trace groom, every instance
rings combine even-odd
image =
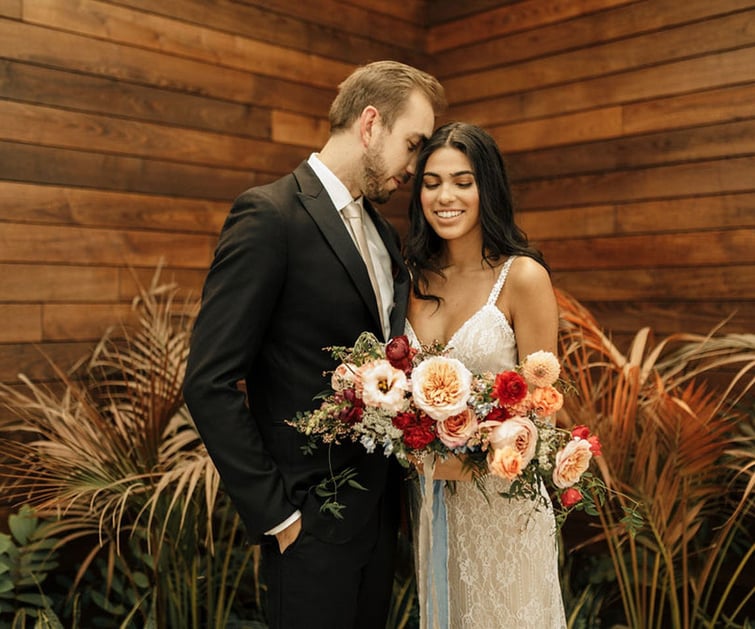
[[[359,443],[320,448],[312,455],[302,454],[303,437],[284,422],[299,412],[317,407],[314,397],[328,387],[326,373],[336,365],[324,346],[351,346],[363,330],[385,339],[403,333],[409,278],[402,261],[395,231],[375,210],[371,202],[383,203],[413,174],[418,150],[433,130],[436,113],[445,105],[443,88],[434,77],[404,64],[383,60],[359,68],[342,83],[329,113],[331,133],[324,147],[288,175],[268,185],[250,189],[237,198],[224,225],[203,292],[202,307],[195,326],[184,386],[185,398],[198,430],[253,541],[262,543],[262,577],[267,590],[266,612],[271,629],[384,629],[390,599],[397,523],[397,483],[392,483],[389,462],[382,454],[368,455]],[[353,466],[365,491],[342,487],[336,499],[346,507],[341,520],[319,510],[322,502],[313,489],[320,481]],[[358,231],[341,211],[357,199],[356,214],[361,216],[368,251],[360,254]],[[245,382],[249,405],[238,383]]]

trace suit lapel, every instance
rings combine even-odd
[[[323,236],[348,273],[360,295],[368,307],[375,321],[380,329],[380,319],[374,294],[366,267],[344,223],[320,181],[305,161],[293,173],[299,183],[301,192],[297,195],[303,206],[317,225]]]

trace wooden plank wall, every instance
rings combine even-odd
[[[625,340],[642,326],[650,325],[661,335],[679,331],[704,333],[733,313],[725,332],[755,332],[755,4],[750,0],[590,0],[457,3],[449,0],[433,4],[426,48],[432,56],[431,69],[442,79],[451,101],[450,118],[477,122],[492,132],[507,156],[526,232],[543,250],[554,271],[554,282],[586,303],[604,324]]]
[[[388,57],[419,65],[425,38],[421,3],[401,0],[319,0],[307,3],[267,0],[0,0],[0,322],[0,382],[17,383],[20,371],[41,382],[51,378],[51,369],[39,350],[64,367],[76,361],[108,327],[128,315],[130,300],[136,293],[135,276],[146,283],[161,260],[167,265],[163,276],[176,279],[185,290],[198,293],[230,201],[245,188],[288,172],[320,145],[327,132],[327,111],[338,83],[360,63]]]
[[[199,291],[228,203],[243,188],[284,174],[320,145],[327,131],[326,113],[337,83],[359,63],[389,57],[424,67],[442,78],[452,105],[448,117],[478,122],[492,131],[508,156],[524,226],[552,263],[555,283],[589,304],[607,326],[625,335],[648,323],[661,333],[680,330],[703,332],[735,310],[727,331],[753,331],[755,290],[755,2],[740,0],[511,0],[507,1],[395,0],[160,0],[0,0],[0,322],[0,382],[16,383],[19,370],[42,382],[52,374],[39,349],[61,364],[72,363],[119,317],[126,316],[137,277],[146,282],[159,260],[186,291]],[[386,210],[400,228],[404,227],[406,199],[402,194]]]

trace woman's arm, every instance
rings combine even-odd
[[[557,338],[559,317],[557,303],[549,275],[546,269],[532,258],[520,256],[513,264],[498,303],[503,311],[508,313],[516,339],[519,360],[536,351],[543,350],[557,355]]]

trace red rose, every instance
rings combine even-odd
[[[590,448],[593,456],[602,456],[602,451],[601,444],[598,437],[595,435],[590,435],[587,439],[590,444]]]
[[[587,439],[590,433],[589,428],[583,425],[578,425],[573,428],[571,432],[573,437],[577,437],[581,439]]]
[[[435,421],[425,414],[401,413],[394,420],[394,424],[402,430],[404,443],[412,450],[421,450],[434,441],[436,437],[435,430]],[[402,418],[398,421],[404,425],[399,427],[396,423],[397,418]]]
[[[411,370],[412,366],[412,360],[416,352],[410,345],[407,336],[403,335],[392,338],[385,347],[385,352],[386,358],[393,367],[403,371],[408,374]]]
[[[392,424],[397,428],[403,431],[414,421],[415,415],[414,413],[405,412],[396,414],[392,419]]]
[[[565,508],[569,508],[575,505],[580,502],[583,498],[583,496],[579,490],[573,487],[570,487],[560,494],[559,498],[561,503]]]
[[[511,415],[507,409],[503,407],[498,406],[494,406],[484,419],[485,421],[489,421],[502,422],[511,417]]]
[[[501,405],[506,406],[514,405],[522,401],[527,396],[528,388],[526,381],[517,373],[513,371],[506,371],[497,374],[494,383],[492,393],[493,397],[497,399]]]

